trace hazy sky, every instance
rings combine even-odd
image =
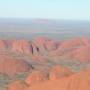
[[[0,17],[15,18],[40,18],[55,19],[77,19],[86,20],[90,20],[90,0],[0,0]]]

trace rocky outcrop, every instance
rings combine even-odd
[[[7,48],[7,44],[5,40],[0,40],[0,50],[6,49]]]
[[[18,52],[26,54],[32,54],[33,52],[32,45],[30,41],[24,40],[13,40],[12,43],[12,50]]]
[[[16,81],[8,85],[8,90],[27,90],[28,89],[28,85],[23,81]]]
[[[0,55],[0,73],[5,74],[11,76],[15,75],[19,73],[23,73],[28,71],[32,69],[32,65],[31,67],[29,64],[22,60],[16,59],[8,56],[2,55],[4,56]]]
[[[48,74],[42,71],[34,71],[26,78],[25,82],[29,85],[33,85],[37,83],[43,82],[47,80],[48,80]]]
[[[12,51],[16,53],[20,53],[25,55],[29,55],[32,59],[36,59],[36,58],[40,60],[43,59],[50,58],[50,56],[53,57],[58,57],[56,58],[65,57],[73,60],[73,58],[81,61],[88,61],[90,57],[89,57],[90,41],[89,39],[85,37],[81,38],[77,38],[68,40],[60,41],[56,41],[43,37],[39,37],[35,39],[30,41],[28,40],[23,40],[25,39],[19,40],[0,40],[0,53],[1,51],[1,50],[5,50],[9,49],[7,50]]]
[[[38,47],[40,52],[43,54],[45,54],[49,52],[50,51],[56,50],[57,46],[57,43],[53,40],[48,39],[43,37],[39,37],[37,38],[33,41],[37,47]]]
[[[50,70],[49,77],[50,80],[55,80],[65,77],[69,77],[67,76],[73,75],[73,73],[70,69],[62,67],[58,65],[54,67]]]
[[[27,90],[90,90],[90,82],[89,84],[90,80],[90,76],[89,78],[90,74],[90,71],[82,71],[84,72],[77,73],[69,77],[67,77],[60,79],[52,81],[49,81],[39,84],[36,85],[28,88]]]
[[[90,86],[89,84],[90,80],[89,75],[90,77],[90,70],[87,70],[81,71],[78,73],[72,72],[67,66],[71,68],[74,66],[75,69],[79,69],[79,70],[83,67],[80,65],[86,65],[90,66],[90,40],[87,38],[78,38],[69,40],[59,41],[58,42],[44,37],[40,37],[30,41],[28,40],[0,40],[0,73],[3,74],[7,75],[11,78],[13,78],[16,74],[17,76],[15,77],[19,77],[21,76],[18,76],[22,74],[26,76],[29,72],[29,74],[26,78],[26,80],[24,76],[23,81],[16,81],[9,84],[8,90],[90,90]],[[60,65],[60,64],[65,67],[58,66]],[[28,72],[27,74],[24,72]],[[86,66],[85,68],[87,68]]]

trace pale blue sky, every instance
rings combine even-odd
[[[9,18],[38,18],[53,19],[74,19],[77,20],[75,19],[79,20],[77,19],[84,20],[90,20],[90,0],[0,0],[0,18],[4,17]]]

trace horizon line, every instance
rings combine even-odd
[[[19,17],[0,17],[0,19],[15,19],[28,20],[48,20],[48,21],[52,20],[61,21],[59,20],[64,21],[90,21],[90,19],[59,19],[55,18],[57,19],[53,18],[31,18]]]

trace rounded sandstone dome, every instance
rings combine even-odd
[[[8,47],[5,40],[0,40],[0,49],[6,49]]]
[[[16,81],[14,82],[13,82],[8,86],[8,90],[27,90],[28,86],[24,81]]]
[[[63,78],[58,80],[50,81],[44,83],[38,84],[34,86],[28,88],[27,90],[90,90],[90,82],[89,84],[90,80],[90,70],[88,71],[82,71],[78,73],[71,75],[73,76]]]
[[[26,78],[25,82],[29,85],[35,84],[41,82],[48,80],[48,76],[47,73],[40,71],[34,71]]]
[[[23,73],[28,71],[33,67],[27,63],[26,62],[22,60],[18,60],[4,55],[2,56],[0,56],[0,73],[10,75],[8,76],[12,76],[15,75],[19,73]]]
[[[58,65],[53,68],[51,70],[49,74],[49,79],[52,80],[59,79],[60,78],[69,76],[73,74],[73,72],[67,68],[64,68]]]
[[[13,40],[12,43],[12,50],[18,52],[26,54],[31,54],[32,53],[32,49],[30,45],[32,44],[27,40]]]

